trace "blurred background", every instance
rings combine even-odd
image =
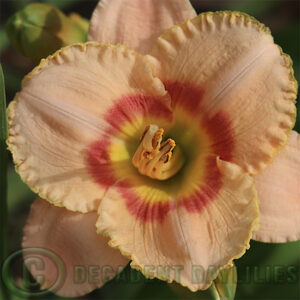
[[[300,299],[300,242],[295,242],[283,244],[267,244],[251,241],[251,247],[242,258],[236,261],[238,273],[238,285],[235,299]],[[206,11],[227,10],[233,10],[245,12],[253,16],[270,28],[276,43],[282,47],[284,52],[290,55],[294,63],[295,76],[299,83],[300,65],[299,57],[300,39],[299,15],[300,11],[300,2],[296,0],[216,0],[191,0],[193,5],[198,13]],[[20,90],[21,80],[34,66],[30,60],[13,50],[8,40],[4,29],[4,25],[9,17],[14,13],[32,2],[48,3],[60,9],[65,13],[77,12],[82,16],[89,19],[97,3],[97,0],[47,0],[43,1],[9,0],[0,0],[0,60],[3,68],[6,84],[7,103],[12,100],[16,92]],[[101,288],[80,299],[212,299],[208,291],[193,293],[177,285],[172,285],[156,280],[147,280],[138,272],[127,267],[118,277]],[[36,196],[22,182],[10,162],[8,175],[9,249],[10,253],[19,249],[21,244],[22,230],[28,214],[30,205]],[[61,299],[54,295],[50,294],[38,299]],[[300,133],[300,120],[299,116],[295,129]],[[19,299],[17,295],[12,295],[12,299]],[[28,297],[24,299],[32,299]]]

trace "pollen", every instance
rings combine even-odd
[[[164,128],[160,128],[156,125],[147,125],[145,130],[141,137],[141,141],[139,146],[136,151],[132,159],[132,163],[138,170],[142,174],[154,179],[163,180],[169,179],[173,176],[180,170],[183,165],[184,161],[183,156],[179,148],[173,139],[169,138],[166,141],[162,142],[164,132]]]

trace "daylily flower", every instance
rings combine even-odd
[[[66,296],[75,296],[84,294],[103,284],[105,280],[86,280],[80,283],[74,282],[75,266],[99,266],[98,272],[103,275],[103,266],[111,266],[109,275],[113,277],[130,260],[132,265],[148,277],[156,277],[170,282],[174,280],[194,291],[208,288],[220,269],[243,255],[248,247],[252,232],[258,228],[259,213],[256,188],[260,205],[261,228],[253,234],[256,240],[282,242],[299,239],[300,235],[299,211],[300,145],[299,135],[295,132],[290,133],[295,121],[295,101],[297,90],[290,59],[273,41],[269,31],[265,26],[246,14],[235,12],[204,13],[197,16],[188,1],[122,0],[102,0],[92,16],[89,39],[99,41],[65,47],[43,61],[24,79],[22,89],[8,108],[9,128],[8,145],[19,173],[24,181],[42,198],[34,202],[24,233],[23,247],[41,247],[52,250],[60,256],[66,265],[66,280],[55,293]],[[43,286],[49,287],[57,275],[52,263],[46,260],[45,267],[49,276]]]

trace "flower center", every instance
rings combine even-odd
[[[173,176],[180,170],[183,165],[184,161],[182,153],[177,145],[175,150],[176,142],[172,139],[168,139],[162,143],[162,138],[164,130],[156,125],[147,125],[141,138],[141,142],[134,155],[132,159],[133,165],[138,169],[140,173],[154,179],[163,180],[169,179]]]

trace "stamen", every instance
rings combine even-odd
[[[140,173],[149,177],[160,180],[164,180],[169,178],[175,175],[181,168],[184,162],[182,154],[178,147],[175,148],[176,144],[174,140],[169,138],[161,144],[164,130],[156,125],[148,125],[145,130],[141,138],[141,142],[132,159],[133,165],[138,169]]]

